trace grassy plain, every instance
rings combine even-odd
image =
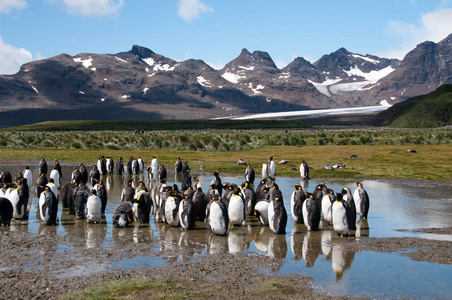
[[[295,177],[299,176],[298,168],[303,158],[312,169],[310,173],[311,178],[351,178],[355,179],[370,178],[404,178],[434,180],[450,180],[452,172],[452,144],[428,145],[408,145],[334,145],[278,146],[265,146],[252,149],[238,150],[224,152],[202,151],[182,151],[167,149],[147,149],[125,150],[101,149],[28,149],[6,148],[0,149],[0,160],[29,161],[38,162],[42,156],[51,164],[56,159],[67,164],[77,165],[82,162],[87,164],[96,162],[100,155],[111,156],[115,159],[122,157],[126,160],[131,156],[141,156],[148,165],[153,156],[157,157],[159,162],[164,164],[168,169],[173,169],[175,160],[178,156],[184,161],[188,161],[194,173],[200,170],[201,165],[205,166],[205,172],[213,172],[217,170],[224,173],[244,173],[246,167],[242,165],[233,165],[237,160],[242,159],[253,166],[258,174],[259,166],[272,156],[277,163],[277,175]],[[347,165],[344,169],[327,170],[322,168],[326,164],[333,164],[340,163]],[[280,160],[289,160],[287,164],[278,165]],[[409,149],[414,149],[417,153],[404,152]],[[356,159],[349,158],[352,154],[357,155]]]

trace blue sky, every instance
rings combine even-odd
[[[322,56],[343,47],[353,53],[368,54],[400,59],[418,44],[427,40],[438,42],[452,32],[452,0],[280,0],[56,0],[0,0],[0,74],[12,74],[17,72],[21,64],[33,60],[51,57],[63,53],[74,55],[80,53],[116,53],[130,50],[135,43],[172,59],[183,60],[190,58],[201,59],[218,69],[239,55],[242,48],[246,48],[251,52],[258,50],[268,52],[278,66],[282,68],[299,56],[314,62]]]

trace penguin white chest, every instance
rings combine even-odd
[[[332,221],[334,230],[339,234],[343,235],[347,235],[348,233],[348,224],[347,219],[346,210],[343,204],[339,201],[335,201],[332,206]]]
[[[226,233],[227,229],[226,219],[220,206],[216,202],[212,202],[210,207],[209,220],[211,230],[216,234],[220,235],[224,235]]]
[[[241,197],[237,195],[233,195],[230,199],[228,210],[228,214],[230,222],[234,225],[241,225],[245,219],[245,210],[243,201]]]
[[[275,230],[274,223],[274,218],[275,214],[274,205],[271,201],[268,206],[268,220],[270,229],[273,231]]]
[[[265,201],[259,201],[255,206],[255,210],[260,213],[259,218],[262,224],[267,226],[269,223],[268,214],[269,202]]]

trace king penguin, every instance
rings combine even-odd
[[[278,196],[273,197],[272,195],[272,200],[269,204],[268,209],[268,218],[269,226],[272,231],[277,234],[285,234],[285,230],[287,222],[287,213],[285,209],[283,199]]]
[[[167,224],[174,227],[179,227],[180,225],[179,214],[178,209],[179,211],[179,205],[181,201],[182,197],[179,191],[175,189],[174,185],[173,188],[165,202],[165,211],[164,211]]]
[[[195,207],[191,197],[188,195],[184,195],[184,196],[179,205],[178,214],[179,212],[179,219],[181,227],[186,230],[190,230],[195,228]]]
[[[301,179],[310,179],[309,176],[309,168],[305,160],[302,160],[302,162],[300,166],[300,173]]]
[[[306,194],[301,185],[297,184],[294,186],[295,190],[292,194],[291,199],[291,211],[294,222],[300,224],[304,224],[303,214],[302,210],[303,204],[306,199]]]
[[[44,158],[41,158],[41,159],[38,165],[38,173],[41,174],[47,175],[48,169],[47,163]]]
[[[51,172],[49,177],[51,178],[49,179],[53,179],[54,184],[58,187],[60,186],[60,172],[59,172],[57,167],[55,166]]]
[[[195,220],[200,222],[204,222],[206,217],[206,210],[208,202],[206,194],[203,192],[201,187],[198,187],[194,193],[192,199],[195,209]]]
[[[332,221],[333,227],[336,232],[342,236],[347,236],[349,231],[349,227],[347,219],[347,211],[349,210],[347,202],[342,199],[342,194],[338,193],[337,194],[336,199],[333,203],[332,208]]]
[[[245,181],[251,183],[249,184],[254,184],[255,176],[255,172],[252,166],[248,163],[246,168],[245,175]]]
[[[350,189],[346,187],[341,190],[341,192],[343,199],[347,202],[349,209],[347,212],[347,218],[349,229],[350,230],[356,230],[356,209],[354,201],[351,190]]]
[[[58,200],[57,199],[54,194],[49,187],[46,186],[44,191],[41,194],[39,198],[39,205],[40,217],[43,223],[47,225],[57,225]]]
[[[321,201],[321,208],[323,219],[328,222],[329,225],[332,225],[332,205],[336,199],[336,197],[334,194],[333,190],[329,189],[328,188],[327,190],[325,186],[325,194],[322,198]]]
[[[356,210],[360,218],[367,218],[369,207],[369,198],[367,192],[363,187],[362,183],[358,182],[356,182],[357,187],[355,191],[354,192],[353,196],[355,203]]]
[[[118,228],[124,228],[128,226],[129,224],[133,222],[133,210],[131,202],[127,201],[126,201],[119,203],[115,210],[113,214],[112,221],[113,227]]]
[[[304,222],[306,226],[309,231],[313,231],[318,230],[321,214],[320,208],[318,203],[314,198],[313,194],[308,194],[307,199],[304,201],[303,206],[303,216]]]
[[[227,235],[229,224],[228,213],[226,207],[222,201],[220,195],[213,195],[207,207],[206,225],[214,234],[218,235],[223,236]]]
[[[229,222],[233,225],[241,225],[245,220],[245,207],[244,200],[238,188],[235,188],[229,200],[228,210],[228,214]]]
[[[23,172],[23,177],[27,179],[28,188],[30,189],[32,184],[32,173],[29,167],[30,166],[26,166],[24,171]]]
[[[98,197],[97,192],[94,188],[90,194],[87,200],[86,207],[86,213],[85,211],[87,222],[90,223],[100,223],[102,215],[102,205],[100,197]]]

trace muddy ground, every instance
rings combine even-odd
[[[24,231],[10,231],[6,228],[0,228],[0,251],[1,255],[0,274],[0,299],[58,299],[68,293],[96,287],[106,282],[127,278],[144,279],[165,285],[170,283],[183,288],[185,298],[247,299],[259,297],[261,299],[332,299],[342,299],[347,297],[333,297],[312,288],[312,278],[300,275],[283,276],[270,274],[272,269],[277,269],[282,260],[273,259],[263,255],[248,252],[236,255],[230,254],[215,254],[192,259],[188,262],[175,262],[152,268],[146,267],[128,269],[124,268],[98,273],[86,277],[66,276],[59,271],[91,264],[114,263],[124,258],[150,254],[147,251],[152,245],[141,251],[134,243],[115,249],[78,247],[66,250],[57,250],[56,245],[68,238],[49,231],[44,235],[34,235]],[[397,252],[414,260],[447,264],[452,264],[452,242],[431,240],[416,238],[369,238],[351,239],[342,239],[344,246],[354,250],[366,250],[380,252]],[[423,229],[423,231],[448,234],[452,234],[452,228],[440,229]],[[144,296],[138,291],[131,291],[129,297],[136,299]],[[82,236],[79,241],[71,239],[71,243],[85,243]],[[171,295],[172,291],[165,291],[165,295]],[[163,296],[158,293],[151,296]],[[144,294],[146,299],[151,294]],[[72,298],[80,297],[72,294]],[[173,293],[178,293],[177,288]]]

